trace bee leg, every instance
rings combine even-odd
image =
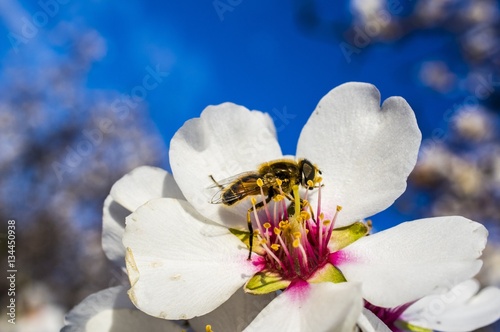
[[[253,247],[253,240],[254,236],[253,231],[253,226],[251,220],[251,213],[255,210],[253,209],[258,210],[263,207],[265,203],[269,203],[271,200],[273,196],[271,192],[266,199],[265,202],[263,201],[260,202],[251,207],[247,212],[247,224],[249,232],[249,251],[248,260],[250,260]]]
[[[217,182],[212,175],[209,175],[210,179],[221,189],[224,189],[224,187]]]

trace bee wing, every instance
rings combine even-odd
[[[244,172],[234,176],[218,181],[217,181],[207,189],[213,189],[217,188],[219,189],[213,196],[210,202],[213,204],[217,204],[237,201],[247,196],[252,195],[256,195],[260,194],[260,188],[257,184],[257,179],[261,176],[255,172]],[[228,188],[239,181],[240,186],[230,191],[227,190]]]

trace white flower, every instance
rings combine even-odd
[[[265,236],[267,228],[276,234],[284,230],[279,222],[286,213],[285,201],[276,203],[278,214],[272,204],[254,216],[255,228],[260,231],[252,260],[247,260],[248,250],[232,228],[245,229],[247,210],[252,204],[250,199],[229,208],[220,204],[211,204],[206,188],[214,184],[209,176],[220,179],[257,168],[260,163],[282,158],[272,121],[268,115],[229,103],[209,107],[197,118],[186,122],[170,143],[170,161],[176,186],[168,175],[144,168],[120,188],[118,182],[107,201],[109,210],[113,199],[131,212],[143,203],[128,219],[123,243],[126,248],[127,269],[131,283],[130,298],[139,309],[151,315],[168,319],[187,319],[207,314],[225,302],[244,285],[247,292],[262,294],[281,289],[286,289],[263,310],[249,326],[248,330],[283,328],[344,331],[352,328],[362,308],[361,295],[375,306],[392,307],[416,300],[450,283],[454,284],[470,278],[479,270],[482,262],[478,259],[485,244],[487,233],[483,226],[461,217],[447,217],[417,220],[365,238],[367,227],[354,221],[366,218],[386,208],[405,190],[407,177],[415,163],[421,136],[412,110],[403,98],[391,97],[380,106],[380,94],[374,86],[361,83],[348,83],[333,89],[322,99],[300,135],[296,157],[311,160],[322,170],[324,187],[306,194],[316,216],[293,213],[287,222],[294,230],[281,238],[279,247],[271,247],[279,237]],[[118,221],[113,227],[106,227],[105,219],[103,241],[109,240],[108,251],[115,246],[123,231]],[[143,175],[152,191],[133,189],[141,185]],[[170,187],[161,185],[167,181],[176,195],[169,195]],[[120,248],[115,251],[114,258],[124,255]],[[280,264],[290,259],[290,264]]]
[[[123,286],[116,286],[90,295],[68,313],[65,320],[65,326],[60,332],[106,332],[110,331],[129,332],[145,331],[150,332],[177,332],[186,331],[186,322],[182,321],[174,322],[150,316],[137,309],[130,300],[127,294],[127,288]],[[250,296],[239,290],[227,301],[221,306],[207,315],[193,319],[189,321],[190,331],[197,332],[206,332],[206,326],[210,324],[214,331],[240,331],[250,323],[257,315],[272,299],[274,295],[258,296]]]
[[[469,279],[453,287],[448,291],[442,294],[429,295],[415,302],[395,308],[379,308],[368,303],[357,323],[363,332],[379,332],[395,330],[424,331],[425,329],[446,332],[472,331],[493,323],[500,318],[500,289],[495,287],[488,287],[483,289],[478,293],[480,286],[478,281],[474,279]]]

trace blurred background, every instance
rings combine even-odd
[[[50,0],[32,1],[0,1],[0,223],[1,267],[7,267],[7,220],[16,220],[17,323],[14,327],[6,322],[8,279],[0,278],[1,331],[57,331],[62,324],[63,314],[89,294],[124,281],[121,271],[105,259],[100,242],[102,204],[113,183],[136,166],[147,164],[169,169],[168,148],[171,137],[186,120],[198,116],[207,105],[229,101],[269,113],[274,119],[284,154],[294,154],[299,132],[321,97],[334,87],[349,80],[375,83],[383,97],[402,95],[414,109],[424,137],[418,164],[410,178],[408,190],[390,209],[372,218],[377,231],[407,220],[438,215],[462,215],[485,224],[490,233],[484,268],[479,277],[483,285],[500,285],[500,6],[496,0],[380,0],[267,2],[239,0],[183,1]],[[499,325],[483,330],[500,331]]]

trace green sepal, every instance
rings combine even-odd
[[[415,332],[434,332],[432,331],[434,330],[421,327],[411,324],[410,323],[398,320],[395,325],[399,328],[403,330]]]
[[[357,240],[367,235],[370,231],[370,227],[364,223],[359,221],[350,225],[338,228],[334,228],[328,246],[331,252],[335,252],[344,248],[351,244]]]
[[[324,267],[316,271],[314,275],[307,280],[310,283],[315,283],[328,282],[339,283],[347,281],[343,275],[341,271],[331,264],[327,263]]]
[[[279,273],[273,272],[267,270],[263,270],[254,275],[250,280],[248,280],[244,287],[244,292],[252,294],[261,295],[284,289],[290,285],[291,281],[283,279]]]
[[[248,249],[249,247],[249,232],[231,228],[229,228],[229,231],[245,244]],[[252,252],[254,252],[262,256],[265,252],[265,251],[260,245],[256,245],[256,243],[257,239],[254,237]]]

